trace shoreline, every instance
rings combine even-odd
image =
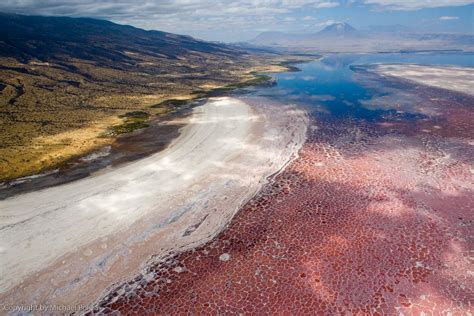
[[[418,119],[389,117],[377,121],[333,119],[311,112],[307,139],[298,157],[240,210],[226,228],[209,243],[159,262],[145,274],[119,287],[96,306],[93,312],[128,314],[132,312],[156,311],[162,314],[195,314],[282,313],[305,314],[317,311],[328,314],[347,313],[417,314],[431,312],[465,313],[470,308],[469,295],[473,284],[469,274],[469,251],[472,247],[471,231],[472,179],[472,114],[467,97],[454,98],[441,89],[401,82],[396,88],[408,98],[410,107],[402,110],[416,113],[417,105],[412,98],[419,95],[437,114]],[[385,78],[383,84],[390,84],[399,79]]]
[[[4,213],[2,239],[11,243],[3,251],[2,301],[7,304],[88,304],[98,298],[100,293],[134,275],[142,268],[171,252],[190,249],[211,239],[224,228],[241,206],[260,190],[270,176],[278,172],[292,159],[304,142],[307,122],[306,113],[291,106],[265,104],[265,99],[259,99],[259,106],[250,106],[239,98],[212,98],[206,103],[193,109],[193,114],[180,135],[163,151],[138,161],[75,182],[41,191],[20,195],[1,202]],[[286,111],[287,115],[281,115],[280,111]],[[64,201],[57,201],[60,196]]]
[[[474,82],[474,68],[469,67],[449,66],[429,66],[414,64],[393,64],[382,64],[370,67],[369,70],[379,75],[393,77],[402,80],[410,81],[415,83],[420,84],[434,88],[449,90],[455,92],[473,96],[474,94],[472,90],[472,82]]]
[[[192,105],[191,104],[174,112],[162,115],[151,119],[147,122],[150,126],[144,129],[140,129],[133,132],[122,135],[113,141],[112,144],[101,147],[93,151],[75,158],[52,170],[46,170],[41,173],[14,179],[0,183],[0,201],[19,195],[69,183],[89,177],[101,172],[105,169],[118,167],[152,155],[165,149],[175,139],[179,137],[180,131],[186,124],[186,120],[190,114]],[[194,100],[194,106],[202,104],[202,100]]]
[[[245,89],[268,86],[273,84],[272,78],[268,74],[279,72],[290,72],[301,71],[294,65],[309,61],[304,59],[298,60],[289,59],[275,64],[268,64],[269,71],[250,73],[254,78],[238,83],[220,87],[198,94],[194,98],[186,99],[167,99],[159,104],[171,104],[171,112],[158,115],[146,121],[148,127],[135,130],[118,136],[110,144],[99,147],[92,151],[77,156],[57,165],[48,167],[41,172],[9,180],[0,181],[0,201],[19,195],[69,183],[92,176],[107,168],[116,167],[142,159],[163,150],[176,138],[180,136],[180,131],[185,125],[185,120],[194,107],[198,106],[210,98],[237,94],[241,92],[245,93]],[[323,56],[314,55],[317,60]],[[152,135],[159,135],[158,139]]]

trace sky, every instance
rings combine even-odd
[[[346,22],[358,29],[382,29],[381,26],[402,25],[415,31],[438,32],[474,33],[474,1],[466,0],[233,0],[148,0],[142,1],[126,0],[0,0],[0,11],[20,14],[83,17],[90,17],[110,20],[122,24],[127,24],[146,29],[160,30],[175,33],[188,35],[207,40],[229,42],[246,41],[265,31],[278,31],[290,33],[310,33],[315,32],[335,22]]]

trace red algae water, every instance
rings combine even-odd
[[[365,75],[363,79],[369,85],[375,81],[395,87],[397,92],[391,91],[392,99],[377,100],[383,105],[392,102],[394,109],[359,115],[350,105],[346,115],[336,115],[328,105],[311,107],[311,125],[307,141],[294,161],[255,197],[242,208],[227,228],[208,244],[172,257],[153,267],[145,274],[119,287],[103,299],[95,311],[146,314],[215,314],[219,313],[274,314],[389,314],[420,315],[427,314],[468,315],[473,313],[474,293],[474,197],[473,193],[474,159],[474,97]]]

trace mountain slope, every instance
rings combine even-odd
[[[226,46],[197,40],[187,36],[183,36],[157,31],[147,31],[130,26],[116,24],[109,21],[85,18],[28,16],[0,14],[0,56],[18,58],[24,60],[35,58],[41,60],[68,58],[76,58],[94,61],[133,63],[134,59],[124,52],[129,52],[148,55],[154,57],[177,58],[181,55],[191,53],[208,53],[231,56],[240,55],[244,52]]]
[[[322,37],[326,38],[331,37],[356,37],[361,35],[355,28],[350,25],[346,23],[335,23],[333,24],[328,26],[316,34],[316,37]]]
[[[147,31],[130,26],[120,25],[107,21],[84,18],[48,17],[0,14],[0,180],[13,178],[38,172],[65,162],[72,157],[86,153],[104,145],[113,143],[117,134],[148,126],[144,122],[147,118],[171,111],[177,102],[163,102],[170,99],[187,99],[201,96],[211,89],[255,79],[254,72],[268,70],[267,64],[278,64],[281,58],[275,55],[260,54],[232,46],[202,41],[189,37],[157,31]],[[134,114],[132,118],[127,116],[128,111]]]

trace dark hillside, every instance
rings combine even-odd
[[[196,40],[190,37],[157,31],[148,31],[125,25],[116,24],[108,21],[86,18],[27,16],[7,14],[0,14],[0,56],[16,58],[25,62],[32,59],[37,59],[41,61],[49,61],[53,59],[62,59],[75,58],[97,62],[118,62],[124,65],[132,65],[137,61],[130,54],[148,55],[149,57],[175,59],[191,54],[201,53],[214,54],[225,56],[236,56],[244,52],[223,45]]]

